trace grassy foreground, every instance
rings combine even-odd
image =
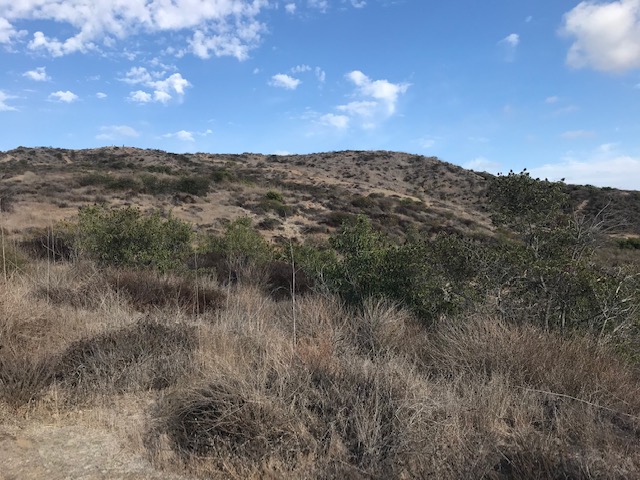
[[[190,281],[168,275],[120,269],[98,270],[89,262],[51,264],[45,261],[32,261],[0,283],[0,424],[43,424],[80,422],[87,428],[107,428],[119,433],[124,450],[143,453],[157,470],[208,478],[637,478],[640,473],[640,376],[637,368],[588,336],[557,335],[530,325],[507,324],[481,309],[426,327],[405,310],[389,302],[369,299],[359,311],[347,307],[335,296],[318,293],[276,302],[253,284],[220,285],[208,276]]]

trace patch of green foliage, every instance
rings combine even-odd
[[[140,210],[133,208],[108,209],[101,206],[90,206],[81,209],[75,231],[76,244],[78,249],[86,254],[103,266],[118,266],[136,268],[152,268],[165,271],[179,267],[190,252],[192,233],[190,225],[171,217],[163,219],[158,212],[145,216]]]
[[[640,250],[640,237],[631,237],[627,238],[618,240],[618,247],[621,249],[627,249]]]
[[[270,261],[275,257],[275,250],[253,226],[252,221],[249,217],[241,217],[228,224],[223,235],[211,238],[208,243],[204,247],[203,251],[218,253],[227,258],[243,264],[252,263],[260,265],[264,265]]]

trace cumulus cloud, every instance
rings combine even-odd
[[[357,88],[358,93],[363,96],[375,99],[376,103],[383,105],[389,115],[395,114],[397,102],[400,95],[405,93],[411,84],[405,83],[394,84],[386,80],[372,80],[359,70],[349,72],[346,76]]]
[[[165,104],[175,98],[181,99],[184,97],[185,91],[192,84],[179,73],[174,73],[164,78],[165,72],[151,72],[143,67],[133,67],[119,80],[132,85],[142,85],[152,90],[150,92],[139,90],[130,93],[128,97],[130,101],[141,103],[146,103],[157,102]]]
[[[28,71],[23,74],[23,76],[35,81],[47,81],[51,80],[51,77],[47,75],[46,71],[46,67],[38,67],[33,70]]]
[[[301,82],[301,80],[290,76],[286,74],[277,74],[271,77],[269,84],[272,86],[286,89],[290,90],[294,90],[298,87]]]
[[[588,158],[581,159],[570,157],[564,159],[558,163],[544,165],[540,167],[531,169],[531,175],[540,178],[547,178],[554,181],[564,178],[566,183],[584,185],[588,184],[603,187],[612,187],[633,190],[640,190],[640,158],[599,149]]]
[[[289,3],[285,5],[285,9],[287,13],[292,14],[294,14],[295,13],[297,8],[295,3]]]
[[[100,99],[104,99],[107,98],[108,95],[102,92],[97,92],[96,95],[96,97]]]
[[[11,96],[0,90],[0,111],[14,111],[18,110],[16,108],[11,106],[6,103],[6,101],[16,97]]]
[[[608,2],[583,1],[564,15],[561,33],[574,39],[566,58],[568,65],[577,68],[590,67],[597,70],[612,72],[620,72],[640,67],[640,0],[620,0]]]
[[[265,27],[258,19],[262,10],[270,5],[268,0],[226,0],[210,1],[176,0],[167,1],[163,0],[148,1],[142,0],[95,0],[89,3],[84,0],[20,0],[0,2],[0,43],[7,43],[20,34],[15,28],[16,23],[24,24],[47,21],[63,24],[73,32],[69,37],[60,39],[40,30],[34,32],[27,48],[46,52],[53,56],[60,56],[78,52],[116,48],[119,41],[140,33],[157,34],[186,34],[191,36],[182,50],[178,47],[176,51],[189,51],[198,56],[206,58],[212,55],[221,56],[234,56],[241,60],[247,57],[250,50],[259,44]]]
[[[129,126],[125,125],[112,125],[110,126],[104,126],[100,127],[100,133],[96,135],[96,139],[101,140],[113,140],[124,137],[131,138],[139,137],[139,133],[133,128]]]
[[[52,100],[65,103],[71,103],[78,100],[80,98],[72,92],[67,90],[68,91],[60,91],[54,92],[49,95],[49,99]]]
[[[7,19],[0,16],[0,44],[8,44],[12,43],[13,39],[22,36],[27,33],[24,31],[17,31],[11,24]]]
[[[557,96],[550,96],[545,99],[545,103],[548,104],[554,104],[558,102],[559,101],[559,97]]]
[[[344,76],[353,84],[354,90],[351,95],[354,100],[334,107],[340,114],[329,113],[320,117],[320,124],[343,129],[354,123],[362,128],[368,129],[376,127],[380,122],[395,114],[399,97],[407,91],[411,84],[406,83],[393,83],[386,80],[373,80],[360,71],[354,70]]]

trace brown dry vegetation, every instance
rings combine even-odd
[[[369,301],[359,314],[345,307],[336,297],[316,294],[298,298],[293,308],[290,300],[275,302],[256,287],[241,284],[218,287],[212,280],[200,279],[199,289],[225,290],[227,297],[214,308],[197,313],[178,302],[167,302],[153,292],[145,297],[143,313],[118,284],[99,277],[93,267],[82,263],[52,265],[38,260],[0,284],[0,421],[4,427],[79,424],[88,430],[120,433],[121,449],[146,457],[149,470],[138,478],[156,478],[157,471],[207,478],[633,478],[640,472],[640,379],[638,369],[589,338],[560,337],[532,327],[504,324],[486,313],[469,314],[427,329],[407,312],[386,301]],[[134,274],[121,271],[120,280]],[[111,420],[105,426],[105,410]]]

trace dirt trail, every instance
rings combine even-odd
[[[114,433],[92,428],[73,426],[48,426],[38,425],[23,428],[0,426],[0,480],[61,480],[65,479],[100,480],[166,479],[171,480],[184,480],[190,478],[156,470],[143,456],[127,451]]]

